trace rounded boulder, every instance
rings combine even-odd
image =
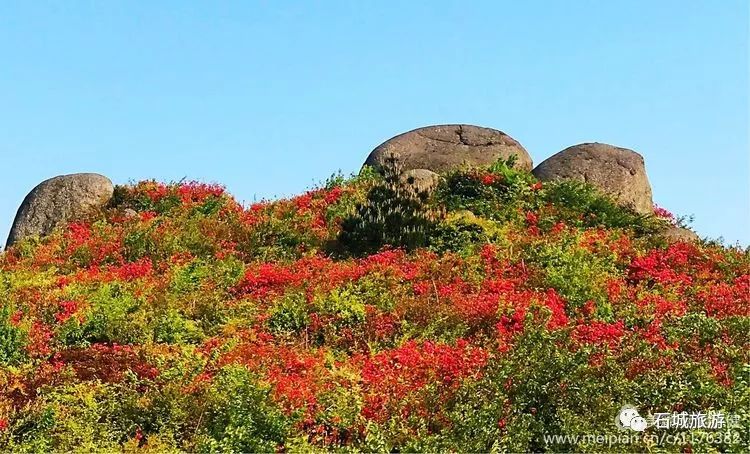
[[[482,167],[491,165],[500,159],[507,159],[515,155],[515,168],[530,171],[533,165],[530,155],[517,141],[499,130],[471,125],[438,125],[419,128],[393,137],[375,148],[366,159],[365,164],[377,168],[384,166],[392,159],[397,161],[403,170],[424,169],[440,173],[464,167]]]
[[[18,210],[7,241],[6,246],[10,246],[28,236],[43,236],[48,234],[57,226],[88,214],[92,211],[102,207],[111,199],[114,189],[112,182],[106,177],[98,174],[90,173],[80,173],[76,174],[57,176],[44,181],[38,185],[26,196]]]
[[[548,181],[564,179],[577,180],[591,184],[612,197],[621,204],[628,206],[640,213],[653,213],[652,190],[647,176],[643,157],[635,151],[602,143],[584,143],[567,148],[542,162],[532,172],[540,181]]]
[[[669,244],[680,242],[697,242],[701,239],[696,233],[689,229],[675,226],[671,226],[664,231],[659,235]]]
[[[423,194],[429,194],[437,187],[440,182],[441,177],[437,173],[424,169],[412,169],[401,174],[399,179],[401,185],[411,193],[416,195]]]

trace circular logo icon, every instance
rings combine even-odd
[[[645,430],[648,424],[645,418],[641,417],[635,407],[631,405],[625,405],[620,410],[615,418],[615,425],[620,430],[625,430],[629,429],[635,431],[641,432]]]

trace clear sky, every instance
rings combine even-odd
[[[500,129],[522,142],[537,163],[569,145],[593,140],[633,148],[644,155],[656,202],[678,214],[694,214],[697,233],[750,245],[750,155],[748,144],[748,0],[698,1],[694,0],[420,1],[264,1],[212,2],[6,1],[0,2],[0,243],[4,242],[16,209],[27,192],[41,180],[60,174],[88,171],[106,174],[116,183],[151,178],[167,181],[185,178],[222,183],[243,201],[296,194],[338,170],[356,172],[371,149],[395,134],[428,124],[469,123]]]

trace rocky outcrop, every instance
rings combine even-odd
[[[538,165],[532,172],[540,181],[547,181],[563,179],[571,179],[586,182],[596,187],[603,192],[611,196],[620,203],[630,207],[640,213],[649,214],[653,213],[652,190],[646,173],[644,160],[641,155],[632,150],[601,143],[586,143],[572,146],[552,156]]]
[[[375,148],[368,157],[364,164],[377,168],[382,167],[391,159],[397,160],[404,170],[423,169],[441,173],[465,166],[488,166],[500,159],[507,159],[516,156],[516,168],[528,171],[532,169],[532,160],[527,151],[515,140],[503,132],[493,129],[468,125],[439,125],[420,128],[394,137]]]
[[[696,242],[700,239],[698,235],[694,232],[686,228],[674,226],[670,227],[663,232],[658,235],[665,240],[669,244],[677,242]]]
[[[45,235],[51,232],[56,226],[87,214],[94,210],[103,206],[111,199],[114,189],[112,182],[106,177],[98,174],[88,173],[75,174],[58,176],[44,181],[38,185],[26,196],[16,214],[6,246],[9,246],[28,236]]]

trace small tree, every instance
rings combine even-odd
[[[426,193],[416,193],[401,181],[403,167],[397,159],[390,157],[381,168],[382,180],[368,191],[365,202],[357,205],[353,214],[343,221],[339,241],[348,253],[359,256],[376,252],[385,246],[400,247],[410,250],[427,245],[430,233],[435,224],[436,214],[426,203],[428,197]]]

